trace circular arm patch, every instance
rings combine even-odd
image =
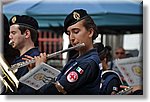
[[[78,77],[78,76],[77,72],[73,71],[72,71],[67,75],[67,79],[69,82],[73,82],[77,81]]]

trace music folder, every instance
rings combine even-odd
[[[57,77],[60,72],[59,70],[45,63],[41,63],[41,64],[37,66],[31,70],[29,72],[19,79],[20,82],[29,86],[35,89],[36,90],[40,89],[40,88],[46,84],[53,82],[56,77]]]
[[[142,57],[130,57],[132,58],[128,58],[117,60],[115,64],[116,64],[117,67],[122,74],[126,81],[129,86],[139,85],[143,85],[143,63],[142,64],[143,60]]]

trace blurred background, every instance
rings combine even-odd
[[[143,48],[142,49],[143,43],[142,45],[143,33],[143,4],[142,0],[85,0],[71,0],[54,0],[56,1],[50,0],[2,0],[2,11],[7,17],[9,19],[14,15],[28,15],[34,17],[38,22],[40,27],[39,32],[39,36],[37,44],[41,52],[51,53],[68,48],[69,44],[68,36],[63,32],[63,23],[66,16],[74,9],[81,8],[87,10],[88,14],[93,18],[98,28],[98,32],[99,34],[98,38],[94,41],[94,43],[101,42],[106,46],[108,45],[112,47],[112,51],[111,52],[113,56],[117,47],[121,47],[125,48],[127,54],[131,53],[132,57],[137,56],[141,56]],[[62,68],[65,64],[67,60],[67,53],[63,54],[55,57],[49,60],[48,63],[53,66],[57,68]],[[14,58],[10,55],[10,52],[3,52],[7,55],[9,55],[7,59],[9,59]],[[7,49],[9,45],[4,48]],[[5,36],[7,37],[7,33]]]

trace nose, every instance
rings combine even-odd
[[[12,34],[10,32],[9,37],[9,39],[12,39]]]
[[[75,36],[71,33],[69,37],[71,42],[74,42],[75,40]]]

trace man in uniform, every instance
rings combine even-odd
[[[115,59],[121,59],[126,58],[125,49],[122,47],[118,47],[115,51]]]
[[[26,55],[33,56],[38,56],[40,53],[39,49],[36,47],[35,46],[35,42],[37,41],[38,31],[38,22],[32,17],[25,15],[19,16],[21,15],[15,15],[10,19],[9,24],[10,22],[10,32],[9,37],[11,44],[10,42],[11,46],[15,49],[18,49],[20,53],[20,56],[16,57],[12,64],[16,64],[17,63],[25,61],[22,58],[26,57]],[[28,86],[21,83],[19,83],[18,91],[12,94],[36,94],[36,90]],[[29,71],[28,67],[23,67],[16,70],[15,75],[16,76],[18,80],[23,76]]]
[[[3,35],[4,41],[3,45],[4,49],[4,52],[3,50],[4,57],[10,66],[11,63],[14,59],[17,54],[18,56],[18,51],[17,50],[12,48],[10,44],[9,46],[9,30],[10,28],[8,19],[5,15],[4,13],[3,15],[3,17],[4,21],[3,19],[4,26],[3,24],[4,30],[3,31],[4,37]]]
[[[82,9],[76,9],[67,16],[64,22],[64,29],[66,34],[68,34],[70,41],[73,47],[74,46],[78,44],[84,43],[86,45],[83,47],[75,49],[79,52],[79,56],[77,58],[73,59],[72,59],[66,64],[61,72],[57,77],[56,82],[52,83],[50,83],[42,87],[39,91],[40,93],[38,94],[59,94],[84,95],[88,95],[92,94],[95,95],[99,94],[99,89],[101,78],[101,72],[102,72],[99,67],[100,60],[97,52],[95,48],[94,50],[93,44],[93,40],[98,36],[96,26],[92,18],[88,15],[86,11]],[[40,56],[36,57],[35,58],[36,62],[36,66],[43,61],[45,61],[46,57],[46,55],[45,53],[41,53]]]

